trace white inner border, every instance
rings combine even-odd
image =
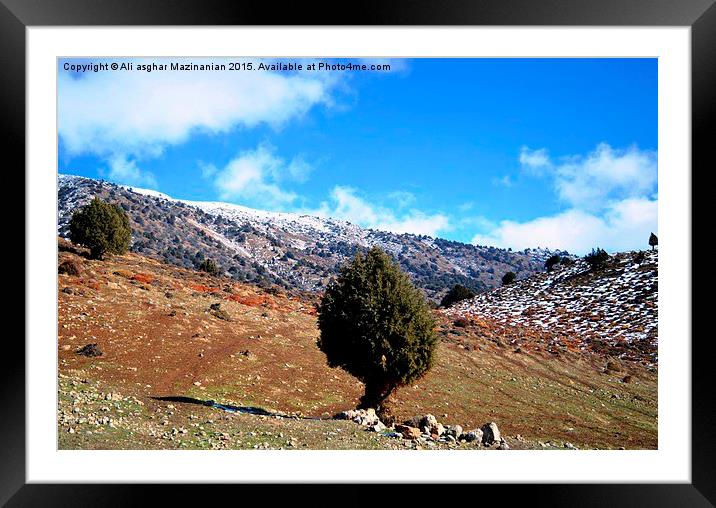
[[[690,150],[690,27],[655,28],[273,28],[55,28],[35,27],[27,29],[27,210],[26,335],[27,429],[27,482],[145,482],[338,481],[597,482],[690,482],[691,415],[690,357],[691,353],[690,296],[691,223],[690,210],[691,163]],[[520,451],[498,452],[430,451],[65,451],[57,451],[56,398],[56,304],[56,171],[57,167],[56,98],[57,58],[63,56],[174,56],[481,57],[659,57],[659,231],[660,241],[659,300],[659,449],[655,451]]]

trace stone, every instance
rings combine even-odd
[[[480,429],[474,429],[464,434],[464,439],[468,442],[472,442],[476,441],[481,444],[483,437],[483,431]]]
[[[416,440],[421,437],[421,432],[418,428],[405,425],[395,425],[395,431],[398,432],[406,439]]]
[[[463,428],[459,425],[452,425],[446,427],[446,432],[448,436],[451,436],[455,438],[455,439],[459,439],[463,433]]]
[[[498,448],[500,450],[509,450],[510,448],[506,441],[503,439],[501,439]]]
[[[491,422],[482,426],[481,429],[483,434],[482,439],[482,443],[486,445],[490,445],[500,441],[501,437],[499,430],[495,422]]]
[[[431,414],[427,414],[421,418],[420,424],[420,428],[425,427],[432,429],[432,428],[437,426],[438,422],[435,416]]]

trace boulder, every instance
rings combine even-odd
[[[400,433],[405,439],[417,440],[421,436],[421,432],[418,428],[405,425],[395,425],[395,431]]]
[[[455,438],[455,439],[459,439],[463,433],[463,428],[459,425],[451,425],[446,427],[446,434]]]
[[[483,434],[482,439],[482,443],[486,445],[490,445],[500,441],[501,437],[499,430],[495,422],[485,423],[481,428]]]
[[[464,437],[465,441],[469,442],[473,442],[478,441],[476,442],[481,443],[483,438],[483,431],[480,429],[474,429],[464,434]]]
[[[339,413],[334,416],[334,419],[339,419],[350,420],[362,426],[372,427],[378,424],[383,425],[376,413],[374,409],[371,408],[367,409],[359,409],[344,411]]]
[[[431,429],[437,426],[438,422],[435,416],[431,414],[427,414],[421,418],[420,424],[420,428],[425,427],[427,427]]]

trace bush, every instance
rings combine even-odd
[[[360,408],[374,407],[381,412],[383,402],[395,388],[412,382],[424,375],[432,365],[437,344],[434,319],[421,291],[414,287],[408,277],[392,259],[379,248],[375,247],[365,255],[358,253],[350,264],[342,268],[338,277],[330,283],[318,307],[318,324],[320,331],[318,346],[326,355],[329,366],[342,368],[365,384],[365,393],[360,402]]]
[[[460,301],[474,297],[476,293],[464,286],[460,284],[456,284],[443,298],[440,304],[441,307],[449,307],[454,304]]]
[[[510,284],[514,282],[516,278],[516,274],[511,271],[507,271],[502,278],[502,285],[506,285]]]
[[[118,205],[104,202],[95,197],[89,204],[74,212],[69,225],[70,238],[72,242],[87,247],[90,251],[90,256],[95,259],[102,259],[106,253],[117,254],[124,254],[129,248],[131,237],[131,229],[128,216],[124,210]]]
[[[545,263],[545,268],[548,272],[551,271],[554,266],[560,263],[562,259],[560,255],[555,254],[548,258]]]
[[[58,273],[63,274],[77,276],[81,274],[82,270],[81,263],[74,259],[67,259],[62,261],[58,267]]]
[[[609,256],[607,252],[600,248],[595,248],[597,249],[592,249],[591,253],[587,254],[584,258],[585,260],[590,266],[592,270],[596,270],[604,268],[609,260]]]
[[[219,269],[217,264],[212,259],[206,258],[199,266],[199,270],[206,272],[213,275],[219,273]]]
[[[652,232],[650,235],[649,240],[648,242],[652,249],[653,251],[658,244],[658,237]]]

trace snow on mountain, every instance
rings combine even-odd
[[[536,330],[548,333],[560,340],[574,344],[580,349],[609,349],[619,357],[657,362],[658,329],[658,250],[615,254],[604,269],[592,270],[586,261],[580,259],[570,265],[557,267],[551,272],[536,274],[527,279],[482,293],[471,299],[460,302],[442,312],[454,318],[486,318],[507,328],[516,327]]]
[[[544,262],[554,252],[541,249],[529,249],[518,252],[492,247],[471,245],[422,235],[400,234],[363,228],[345,221],[302,214],[258,210],[235,204],[178,200],[160,192],[133,187],[119,186],[108,182],[70,175],[58,175],[58,233],[66,238],[72,210],[89,202],[95,196],[119,204],[129,215],[133,231],[132,250],[179,266],[197,267],[205,257],[213,259],[224,273],[238,280],[311,291],[321,290],[344,263],[358,251],[377,245],[393,255],[418,286],[422,287],[428,296],[437,300],[453,285],[459,283],[480,291],[497,286],[503,274],[513,270],[521,279],[542,270]]]

